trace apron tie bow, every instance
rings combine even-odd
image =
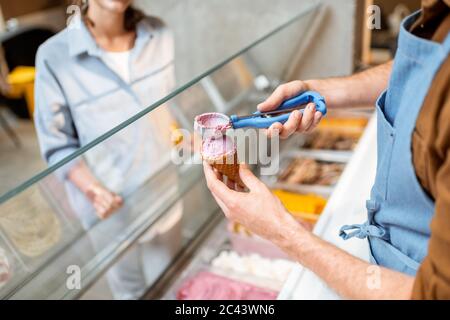
[[[350,238],[356,237],[360,239],[364,239],[370,236],[372,237],[383,238],[386,232],[381,228],[377,226],[369,224],[369,222],[365,222],[364,224],[359,224],[345,225],[341,227],[340,231],[339,236],[345,240],[352,239]]]

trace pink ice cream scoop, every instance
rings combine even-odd
[[[228,177],[230,181],[238,183],[241,187],[245,187],[239,175],[239,165],[236,146],[232,137],[224,135],[220,135],[217,137],[213,136],[203,138],[201,154],[203,159],[224,176]]]
[[[203,157],[210,159],[222,158],[223,157],[232,154],[236,153],[236,147],[234,142],[232,138],[228,136],[221,136],[219,137],[209,137],[204,139],[202,143],[202,153]]]
[[[177,299],[180,300],[275,300],[278,294],[274,291],[257,287],[252,285],[227,278],[210,272],[203,271],[184,282],[177,293]]]
[[[211,113],[206,113],[196,116],[194,120],[194,130],[198,132],[203,135],[212,136],[217,137],[224,134],[226,130],[231,129],[231,123],[229,118],[225,115],[220,113],[213,112]]]

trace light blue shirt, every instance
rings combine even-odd
[[[163,97],[170,93],[174,86],[174,47],[172,35],[160,20],[148,16],[137,25],[137,37],[133,48],[130,53],[130,83],[126,82],[105,63],[105,53],[97,44],[80,18],[76,16],[71,25],[44,43],[38,50],[36,63],[37,71],[35,86],[35,124],[43,157],[50,165],[54,164]],[[164,106],[144,117],[87,152],[83,157],[93,172],[110,190],[120,193],[126,193],[134,189],[163,165],[161,157],[170,151],[168,132],[163,132],[165,127],[169,131],[170,118],[160,113],[168,110]]]

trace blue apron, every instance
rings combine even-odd
[[[379,98],[376,104],[377,112],[377,169],[375,182],[371,191],[371,199],[366,202],[368,213],[368,221],[363,224],[349,225],[343,226],[340,231],[340,236],[346,240],[353,237],[369,240],[372,262],[413,276],[427,253],[428,241],[431,233],[430,223],[434,213],[434,202],[423,189],[416,176],[412,160],[412,137],[419,112],[436,73],[450,52],[450,33],[442,44],[417,37],[408,31],[420,14],[419,11],[404,20],[399,34],[398,47],[388,88]]]

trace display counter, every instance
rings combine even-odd
[[[308,26],[320,7],[320,3],[304,6],[286,21],[225,58],[150,106],[145,106],[133,116],[114,126],[106,120],[97,123],[100,136],[15,188],[0,196],[0,299],[73,299],[85,297],[95,285],[106,277],[127,278],[138,273],[131,281],[140,288],[132,295],[106,293],[99,298],[136,298],[152,293],[175,266],[182,268],[182,261],[188,261],[206,232],[221,215],[205,184],[199,154],[192,150],[191,154],[179,162],[179,146],[190,145],[192,137],[180,137],[180,128],[192,133],[194,115],[210,111],[245,114],[254,110],[256,104],[265,99],[281,79],[264,74],[257,62],[262,57],[275,56],[282,46],[284,56],[295,56],[297,45],[293,44],[285,45],[289,34],[298,33],[300,39],[307,36]],[[88,199],[68,178],[68,172],[76,165],[85,162],[102,183],[113,186],[124,200],[124,205],[107,220],[98,220]],[[96,165],[100,159],[112,163],[121,159],[121,153],[137,154],[133,161],[144,161],[143,170],[120,177],[114,169],[106,171]],[[174,126],[163,125],[169,117]],[[155,142],[155,128],[161,137]],[[154,131],[145,131],[150,122]],[[128,264],[137,256],[142,260]]]
[[[376,119],[370,112],[356,117],[355,114],[343,118],[354,123],[366,119],[368,125],[363,127],[361,136],[349,150],[310,149],[306,142],[309,136],[301,135],[293,136],[284,144],[278,160],[281,165],[276,175],[260,177],[285,203],[289,211],[302,223],[312,225],[315,234],[361,259],[368,260],[368,249],[366,241],[343,241],[338,235],[340,227],[345,224],[362,222],[366,220],[365,201],[369,195],[374,176],[376,163]],[[150,292],[147,298],[170,299],[219,299],[223,300],[236,299],[240,300],[251,299],[339,299],[339,297],[312,273],[290,259],[286,254],[269,242],[252,234],[244,228],[219,216],[205,238],[198,245],[187,261],[177,267],[160,283],[158,288]],[[326,181],[326,186],[294,182],[286,178],[286,172],[292,171],[289,164],[293,164],[302,171],[303,164],[297,160],[312,159],[319,163],[333,163],[342,168],[336,179]],[[301,200],[304,204],[293,206],[281,191],[294,195],[294,201]],[[317,198],[325,199],[324,207],[309,206],[304,203],[315,203]],[[314,182],[322,183],[320,179]]]
[[[279,76],[265,73],[259,65],[266,60],[281,56],[285,61],[299,61],[298,52],[302,52],[303,39],[311,39],[308,28],[317,16],[321,4],[315,4],[304,9],[292,18],[180,87],[159,101],[141,110],[134,116],[111,128],[108,123],[98,123],[99,130],[104,129],[99,137],[0,197],[0,299],[72,299],[87,298],[101,281],[122,278],[138,287],[138,298],[187,299],[259,299],[323,297],[326,291],[312,275],[301,268],[274,245],[252,234],[240,225],[226,221],[205,184],[200,158],[191,135],[194,117],[198,114],[211,111],[242,115],[253,112],[256,104],[264,100],[284,78],[288,69]],[[274,175],[261,177],[281,200],[298,221],[328,240],[341,246],[337,236],[338,225],[356,220],[362,223],[365,213],[364,204],[374,167],[374,119],[367,125],[368,114],[334,115],[330,113],[318,133],[295,136],[282,144],[280,154],[274,154],[273,161],[279,161],[281,167]],[[83,161],[96,170],[97,179],[116,186],[125,204],[107,220],[97,219],[87,199],[66,177],[70,169]],[[141,151],[135,160],[145,162],[144,170],[122,177],[113,170],[106,171],[94,166],[99,159],[120,159],[120,152],[136,152],[136,148]],[[143,129],[150,122],[157,128],[168,116],[173,120],[174,126],[164,126],[167,134],[158,143],[148,144]],[[359,257],[365,250],[354,241],[349,241],[345,247]],[[96,298],[131,298],[112,292]],[[288,34],[300,35],[294,44]],[[188,150],[188,156],[180,155],[180,150]]]

